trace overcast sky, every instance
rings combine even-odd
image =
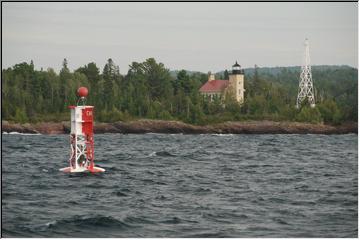
[[[165,64],[166,68],[196,70],[205,72],[229,69],[236,59],[242,67],[265,66],[285,66],[302,65],[303,42],[306,37],[310,39],[310,50],[312,65],[347,65],[358,67],[358,3],[204,3],[71,3],[67,2],[53,3],[20,3],[2,2],[2,29],[3,69],[24,61],[28,62],[32,59],[37,69],[51,67],[58,71],[61,67],[63,58],[67,58],[71,71],[90,62],[94,62],[102,69],[107,59],[111,57],[120,68],[120,73],[127,73],[128,65],[133,61],[143,61],[147,58],[152,57]]]

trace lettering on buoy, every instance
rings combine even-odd
[[[60,171],[72,173],[73,172],[105,172],[105,169],[99,167],[95,167],[94,160],[94,145],[93,122],[93,111],[94,107],[92,106],[85,105],[86,98],[88,94],[88,89],[85,87],[80,87],[77,91],[77,95],[80,96],[76,106],[69,106],[71,117],[70,147],[71,150],[69,162],[69,167],[62,168]]]

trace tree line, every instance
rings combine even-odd
[[[15,122],[68,121],[69,117],[68,105],[75,105],[77,100],[76,91],[80,86],[86,86],[90,93],[87,99],[87,104],[95,106],[95,120],[99,122],[110,122],[134,120],[144,118],[151,119],[178,120],[199,125],[230,121],[257,120],[294,121],[334,124],[338,124],[348,121],[357,121],[357,69],[349,67],[312,68],[317,106],[311,109],[305,102],[299,110],[295,108],[300,69],[281,68],[277,73],[261,72],[256,68],[248,74],[245,69],[245,102],[241,106],[231,97],[220,98],[210,101],[202,96],[199,92],[199,88],[206,82],[208,77],[206,73],[195,72],[190,73],[184,70],[177,71],[175,75],[161,63],[156,62],[155,58],[149,58],[142,62],[132,62],[127,73],[122,76],[118,66],[109,58],[101,71],[95,63],[91,62],[73,71],[69,71],[67,59],[64,59],[59,74],[50,68],[46,70],[35,70],[33,62],[28,63],[24,62],[2,70],[2,119]],[[216,74],[217,79],[228,79],[229,72],[226,70]]]

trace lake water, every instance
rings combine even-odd
[[[66,166],[70,151],[68,135],[22,135],[2,134],[2,237],[9,237],[358,237],[358,154],[357,150],[358,136],[354,134],[344,135],[183,135],[149,134],[130,135],[114,134],[95,134],[95,154],[96,164],[106,169],[105,173],[97,175],[87,174],[68,175],[57,170]]]

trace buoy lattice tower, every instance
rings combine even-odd
[[[63,168],[59,171],[68,172],[103,172],[106,170],[99,167],[95,167],[94,160],[94,145],[93,122],[93,113],[94,107],[85,105],[86,99],[87,94],[88,96],[88,90],[84,87],[80,87],[77,92],[79,99],[76,106],[69,106],[71,117],[70,145],[70,150],[69,167]]]
[[[315,101],[313,83],[311,70],[310,59],[309,40],[305,38],[304,47],[305,45],[305,50],[303,64],[301,68],[299,87],[296,105],[296,108],[299,108],[301,103],[302,102],[307,98],[309,103],[312,108],[315,107]]]

